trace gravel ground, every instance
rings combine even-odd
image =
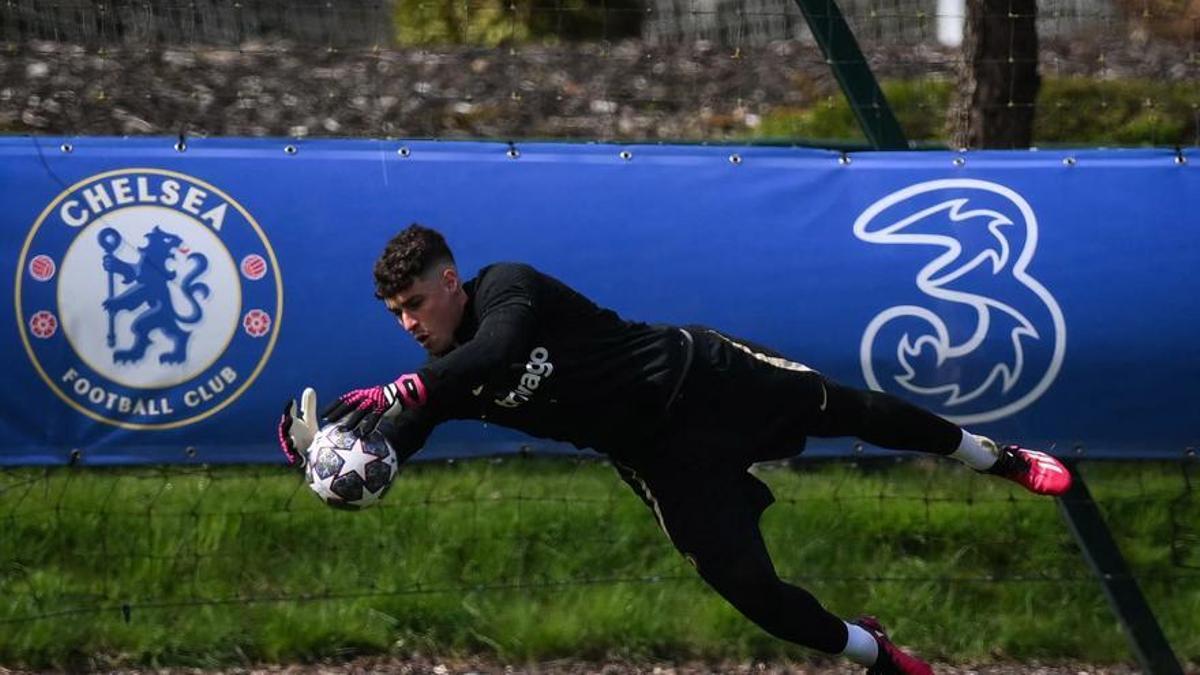
[[[738,49],[704,42],[661,47],[629,40],[615,43],[485,49],[470,47],[369,51],[332,51],[288,43],[244,43],[240,48],[149,46],[86,47],[54,42],[7,43],[0,58],[0,132],[91,135],[186,134],[192,135],[549,138],[599,139],[716,139],[751,132],[773,108],[808,106],[838,91],[829,69],[815,47],[794,41]],[[1097,36],[1086,40],[1044,40],[1040,61],[1043,74],[1180,81],[1200,79],[1200,63],[1166,42],[1138,44],[1122,37]],[[957,50],[916,45],[868,45],[863,48],[879,78],[954,77],[959,59]]]
[[[606,662],[564,660],[512,665],[484,659],[437,659],[415,656],[410,658],[363,658],[343,663],[328,663],[301,665],[269,665],[221,670],[182,669],[134,670],[105,670],[109,672],[133,675],[205,675],[220,673],[243,675],[285,674],[290,675],[338,675],[368,673],[394,673],[402,675],[482,675],[501,674],[572,675],[594,674],[609,675],[711,675],[728,674],[751,675],[861,675],[864,669],[839,662],[634,662],[618,660]],[[934,663],[935,673],[947,675],[1000,675],[1012,673],[1035,675],[1131,675],[1142,671],[1130,664],[1099,665],[1076,662],[1039,663],[1010,663],[999,662],[976,665]],[[0,674],[18,673],[0,667]],[[1200,672],[1195,666],[1186,670],[1190,673]]]

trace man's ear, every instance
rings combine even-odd
[[[444,269],[441,276],[443,287],[449,292],[454,293],[459,287],[461,282],[456,269],[452,264]]]

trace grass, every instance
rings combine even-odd
[[[602,462],[514,458],[407,467],[383,505],[353,514],[324,507],[288,471],[263,468],[6,470],[0,482],[0,665],[36,668],[109,668],[127,665],[204,667],[341,658],[375,653],[492,654],[511,660],[570,658],[806,658],[812,654],[765,635],[710,592],[668,544],[646,509]],[[1051,500],[1031,498],[947,463],[908,462],[883,468],[817,463],[760,472],[779,497],[762,524],[782,577],[801,583],[842,616],[868,610],[883,617],[899,639],[932,657],[954,661],[1009,659],[1084,659],[1095,662],[1129,661],[1130,650]],[[1090,465],[1088,479],[1174,647],[1182,658],[1200,659],[1200,564],[1195,537],[1200,507],[1174,465]]]
[[[1037,101],[1033,135],[1035,146],[1072,145],[1095,146],[1187,146],[1200,144],[1200,94],[1193,83],[1140,80],[1100,80],[1078,77],[1044,77]],[[947,122],[956,85],[948,80],[915,79],[884,81],[881,86],[907,138],[921,146],[947,145],[951,135]],[[843,95],[835,93],[803,108],[782,108],[764,116],[754,135],[760,138],[836,139],[865,142],[865,138]]]

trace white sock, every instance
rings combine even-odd
[[[984,436],[978,436],[963,430],[959,448],[949,456],[962,462],[968,466],[978,471],[983,471],[994,465],[998,457],[998,449],[994,441]]]
[[[848,634],[847,644],[841,654],[857,664],[869,667],[875,664],[878,658],[878,645],[874,637],[866,630],[860,626],[854,624],[846,623]]]

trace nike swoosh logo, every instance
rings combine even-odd
[[[819,409],[822,413],[826,410],[827,404],[827,391],[823,383],[821,383],[822,393],[823,397]]]
[[[480,396],[485,386],[481,385],[471,390],[472,394],[477,397]]]

